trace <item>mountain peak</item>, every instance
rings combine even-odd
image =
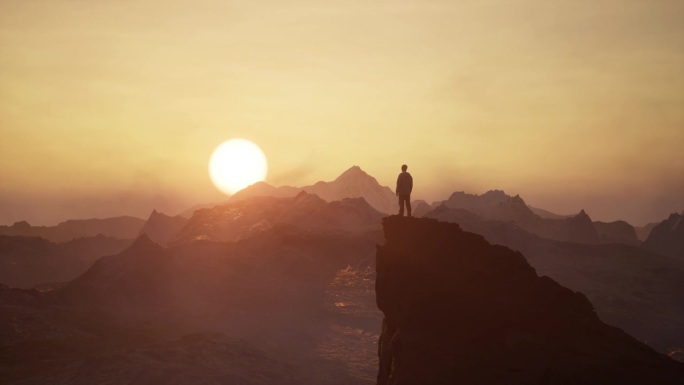
[[[375,182],[375,178],[372,177],[358,166],[354,165],[345,171],[339,176],[334,181],[354,180],[358,180],[360,178],[372,178]]]
[[[498,190],[494,189],[496,190],[490,190],[483,194],[483,196],[494,197],[502,198],[505,197],[510,197],[502,190]]]
[[[30,229],[31,227],[31,225],[26,221],[17,221],[19,222],[15,222],[12,226],[12,228],[17,229]]]

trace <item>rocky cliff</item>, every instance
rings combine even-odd
[[[684,366],[654,351],[617,328],[605,324],[597,317],[591,304],[583,294],[564,288],[548,277],[539,277],[521,254],[502,246],[491,245],[481,236],[463,231],[455,224],[429,219],[412,219],[389,217],[383,220],[385,243],[377,248],[376,302],[385,315],[379,343],[379,385],[446,384],[576,384],[676,384],[684,380]]]

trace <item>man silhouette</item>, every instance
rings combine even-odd
[[[413,180],[411,175],[406,171],[408,166],[404,164],[401,168],[402,170],[397,179],[396,188],[395,192],[399,199],[399,216],[404,216],[404,205],[406,206],[407,212],[407,216],[411,218],[411,210],[410,195],[412,191],[413,184]]]

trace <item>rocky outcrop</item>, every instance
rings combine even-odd
[[[490,245],[482,236],[462,231],[458,225],[430,219],[412,219],[389,217],[383,220],[385,243],[377,249],[376,297],[378,306],[385,315],[379,343],[379,385],[446,384],[466,383],[471,384],[677,384],[684,380],[684,366],[642,344],[621,330],[603,323],[596,315],[591,304],[583,294],[564,288],[548,277],[539,277],[521,254],[502,246]]]
[[[646,240],[643,245],[650,250],[671,257],[684,259],[684,214],[673,213],[666,220],[655,226]]]

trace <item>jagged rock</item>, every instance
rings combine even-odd
[[[378,385],[457,384],[678,384],[684,381],[684,366],[657,352],[618,329],[600,321],[586,297],[561,286],[549,277],[538,277],[523,255],[502,246],[490,245],[482,236],[462,231],[458,225],[429,219],[411,219],[389,217],[384,219],[385,244],[377,248],[376,294],[378,306],[385,315],[379,346],[379,364]]]

